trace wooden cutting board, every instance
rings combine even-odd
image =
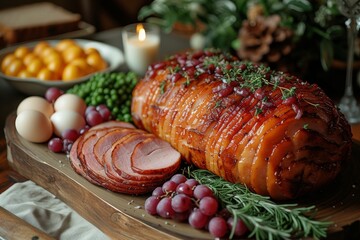
[[[37,144],[28,142],[18,135],[14,125],[16,116],[14,112],[6,119],[5,132],[8,148],[8,160],[12,167],[21,174],[33,181],[58,197],[90,222],[100,229],[111,238],[124,239],[213,239],[207,232],[193,229],[187,224],[148,215],[143,208],[144,202],[147,196],[131,196],[112,192],[92,184],[73,171],[65,154],[56,154],[48,150],[46,144]],[[359,143],[354,143],[351,162],[337,180],[327,187],[301,200],[300,206],[316,205],[316,219],[334,222],[329,229],[329,236],[337,236],[344,229],[360,221],[360,147]]]

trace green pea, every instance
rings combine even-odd
[[[115,115],[119,113],[119,108],[116,106],[114,106],[112,110],[112,113]]]
[[[138,80],[137,75],[132,72],[125,73],[121,72],[115,72],[111,73],[98,73],[94,75],[86,82],[81,84],[76,84],[66,92],[76,94],[83,98],[87,105],[93,105],[106,104],[113,115],[115,119],[120,119],[123,121],[131,121],[130,109],[131,103],[132,91],[136,84]]]
[[[99,95],[97,96],[96,97],[96,101],[99,103],[103,102],[104,100],[103,96]]]
[[[112,95],[111,95],[110,99],[115,102],[118,98],[119,97],[115,94],[114,94]]]

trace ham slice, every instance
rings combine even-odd
[[[114,129],[109,132],[104,132],[101,136],[98,134],[99,137],[97,141],[94,145],[94,149],[93,151],[95,156],[100,164],[104,166],[105,162],[104,161],[104,155],[107,151],[107,150],[111,148],[113,143],[129,134],[133,133],[137,129],[117,128],[115,129]],[[143,132],[144,131],[138,130],[139,131]]]
[[[171,172],[175,169],[179,167],[181,157],[180,153],[173,148],[171,146],[168,142],[163,141],[158,138],[149,138],[137,144],[132,153],[131,158],[131,167],[134,172],[141,174],[160,174],[164,172]]]
[[[99,185],[101,184],[99,182],[94,180],[88,176],[85,172],[81,163],[80,160],[77,155],[77,151],[78,141],[76,141],[73,145],[69,155],[70,163],[72,167],[75,171],[77,173],[80,175],[82,175],[85,179],[94,184]]]
[[[112,128],[116,127],[123,128],[135,128],[133,124],[125,122],[117,121],[114,120],[110,121],[104,122],[98,125],[92,127],[90,130],[93,130],[91,131],[107,128]]]
[[[71,165],[75,172],[82,176],[90,182],[108,189],[115,192],[138,195],[150,192],[165,181],[177,171],[180,165],[180,158],[172,161],[173,165],[163,158],[164,167],[159,166],[159,162],[154,162],[154,168],[147,162],[145,169],[164,169],[156,174],[150,174],[132,171],[131,162],[133,157],[140,170],[142,160],[136,157],[143,158],[142,152],[149,152],[147,151],[140,151],[141,146],[137,147],[139,143],[146,142],[145,146],[150,149],[147,145],[154,141],[159,146],[171,146],[154,135],[139,129],[135,129],[133,125],[126,123],[114,121],[110,121],[96,126],[90,129],[78,138],[73,145],[69,155]],[[138,148],[136,156],[131,157],[133,152],[136,147]]]
[[[134,172],[131,166],[131,156],[137,144],[138,144],[147,139],[157,138],[152,134],[137,134],[135,133],[123,141],[116,143],[113,148],[111,154],[111,161],[106,160],[107,162],[106,166],[112,165],[117,173],[124,178],[139,181],[157,181],[164,178],[164,174],[168,178],[174,172],[165,172],[161,174],[155,174],[157,175],[149,174],[141,174]]]

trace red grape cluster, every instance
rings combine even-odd
[[[85,112],[85,117],[86,121],[89,126],[94,126],[106,121],[110,120],[111,116],[111,113],[109,109],[106,105],[102,104],[101,104],[97,106],[88,106]]]
[[[157,215],[167,219],[173,219],[182,222],[187,222],[193,227],[197,229],[207,229],[212,236],[221,238],[227,235],[231,230],[234,223],[234,220],[230,213],[224,209],[222,209],[218,200],[211,189],[205,185],[199,184],[196,180],[191,178],[189,179],[182,174],[176,174],[161,186],[154,189],[151,196],[146,199],[144,208],[150,215]],[[236,222],[234,235],[239,237],[244,235],[248,230],[244,223],[240,220]]]
[[[70,152],[72,145],[80,135],[87,131],[91,127],[110,120],[111,118],[111,113],[107,106],[103,104],[96,106],[87,106],[85,113],[85,119],[86,123],[85,127],[78,132],[77,130],[73,129],[68,129],[61,133],[61,137],[55,137],[49,140],[48,145],[49,150],[56,153],[66,153]],[[50,102],[55,102],[57,98],[61,96],[64,92],[57,88],[49,88],[45,94],[45,98]]]

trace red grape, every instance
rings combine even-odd
[[[186,180],[185,184],[187,184],[192,190],[195,186],[199,185],[199,182],[196,180],[192,178],[187,180]]]
[[[185,176],[182,174],[176,174],[172,176],[170,180],[175,182],[177,184],[183,183],[187,180],[186,176]]]
[[[101,104],[95,107],[97,108],[94,108],[98,111],[102,109],[108,109],[108,108],[105,104]]]
[[[158,215],[164,218],[172,218],[172,217],[175,213],[171,206],[171,198],[170,198],[164,197],[166,198],[161,199],[156,208],[156,211]]]
[[[63,151],[63,143],[62,139],[58,138],[52,138],[48,143],[48,147],[52,152],[59,153]]]
[[[213,236],[217,238],[221,238],[226,236],[229,233],[233,223],[233,219],[231,213],[227,210],[225,208],[219,211],[220,204],[213,192],[208,186],[200,184],[196,179],[188,179],[182,174],[176,174],[161,186],[154,189],[151,196],[145,200],[145,207],[146,212],[152,215],[157,215],[163,218],[170,219],[181,222],[187,221],[194,228],[207,230]],[[240,220],[236,223],[234,236],[243,236],[248,230],[245,224]]]
[[[248,228],[247,227],[242,220],[238,220],[236,223],[234,235],[239,237],[244,235],[248,232]],[[229,229],[232,229],[234,222],[234,218],[232,217],[230,217],[227,222],[228,224]]]
[[[184,222],[188,220],[190,213],[190,211],[185,212],[180,213],[174,212],[176,213],[172,216],[172,220],[173,219],[180,222]]]
[[[91,111],[89,111],[87,115],[86,113],[86,121],[90,126],[94,126],[99,124],[103,122],[103,119],[99,112],[95,110]]]
[[[162,187],[158,187],[154,189],[152,193],[152,196],[160,197],[164,195],[164,193],[162,189]]]
[[[191,212],[188,220],[190,225],[195,228],[198,229],[204,228],[208,221],[208,216],[207,216],[202,213],[197,209],[192,212]]]
[[[220,217],[213,217],[209,222],[208,229],[211,235],[212,235],[217,238],[221,238],[225,236],[226,235],[228,231],[228,227],[227,223],[224,218]]]
[[[184,194],[178,194],[174,196],[171,201],[171,206],[175,212],[182,213],[182,212],[186,212],[191,209],[192,203],[192,202],[190,198]]]
[[[55,102],[56,99],[64,93],[62,90],[54,87],[50,87],[50,89],[49,87],[45,93],[45,99],[47,99],[47,101],[51,102]]]
[[[72,141],[68,139],[63,139],[63,152],[68,153],[69,153],[73,144],[73,141]]]
[[[157,206],[160,201],[160,198],[159,198],[155,196],[150,196],[150,197],[146,199],[144,206],[145,210],[150,214],[152,215],[156,215],[157,213]]]
[[[213,193],[211,189],[205,185],[197,185],[194,190],[194,197],[199,200],[203,198],[204,197],[209,196],[213,196]]]
[[[185,183],[181,183],[177,186],[176,191],[178,194],[182,193],[188,196],[192,197],[193,195],[193,191],[191,187]]]
[[[99,114],[100,114],[104,121],[107,121],[111,119],[111,111],[107,108],[102,108],[98,110]]]
[[[95,106],[87,106],[87,107],[85,111],[85,116],[88,115],[89,112],[93,111],[97,111]]]
[[[202,213],[208,216],[211,216],[215,214],[218,210],[218,206],[219,206],[218,202],[214,197],[206,196],[202,198],[199,203],[199,208]]]
[[[76,141],[76,140],[79,136],[79,132],[78,134],[77,130],[73,129],[68,129],[61,133],[63,139],[67,139],[73,141],[73,142]]]
[[[89,131],[90,126],[89,125],[85,125],[85,127],[81,129],[80,128],[79,134],[81,135],[87,131],[88,129]]]
[[[168,180],[170,181],[165,182],[162,187],[162,189],[164,193],[171,193],[175,191],[176,189],[177,185],[174,181]]]

